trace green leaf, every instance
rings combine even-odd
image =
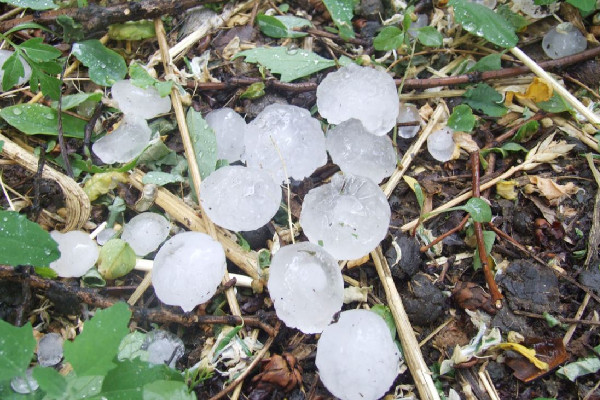
[[[503,99],[502,95],[495,90],[490,86],[482,82],[473,88],[467,90],[463,96],[465,98],[465,102],[473,108],[480,111],[489,116],[494,117],[500,117],[506,114],[507,108],[502,103]]]
[[[62,112],[76,107],[82,103],[86,101],[99,102],[102,98],[102,93],[97,92],[93,93],[82,93],[84,92],[71,95],[67,95],[62,97]],[[50,104],[53,109],[58,109],[58,101],[54,101]]]
[[[112,50],[108,49],[99,40],[89,40],[75,43],[72,48],[72,52],[78,60],[88,67],[90,79],[96,84],[104,86],[112,86],[115,82],[123,79],[127,73],[127,67],[122,56]]]
[[[261,249],[258,254],[258,258],[259,268],[263,269],[271,265],[271,254],[269,250],[265,249]]]
[[[162,400],[166,399],[175,400],[195,400],[196,396],[193,391],[190,393],[186,384],[182,382],[159,380],[145,385],[143,389],[143,400]]]
[[[455,107],[454,108],[447,122],[447,126],[451,128],[456,131],[466,132],[470,132],[473,130],[475,123],[475,117],[472,112],[472,109],[467,105],[462,104]]]
[[[54,136],[58,135],[58,115],[57,111],[49,107],[38,104],[19,104],[14,106],[6,107],[0,111],[0,116],[9,124],[24,133],[29,135],[40,134],[52,135]],[[73,137],[82,139],[84,136],[86,121],[63,113],[62,118],[63,130],[65,137]]]
[[[390,331],[393,340],[396,338],[396,327],[392,312],[391,312],[390,308],[384,305],[380,304],[376,304],[369,310],[380,316],[384,320]]]
[[[590,374],[595,373],[600,370],[600,359],[597,357],[586,357],[575,362],[567,364],[557,370],[557,374],[565,377],[574,382],[578,377]]]
[[[63,42],[70,43],[76,41],[82,40],[85,36],[82,24],[75,21],[72,17],[65,15],[59,15],[56,19],[57,23],[63,28]]]
[[[306,19],[293,16],[271,16],[263,14],[259,14],[256,18],[261,32],[268,36],[276,38],[295,38],[307,36],[307,33],[295,30],[295,28],[312,27],[312,23]]]
[[[44,44],[42,38],[36,37],[28,40],[19,45],[20,49],[25,51],[26,53],[33,61],[38,62],[50,61],[55,59],[61,56],[61,51],[47,44]]]
[[[3,73],[2,84],[2,90],[7,91],[18,83],[20,78],[25,76],[25,70],[20,58],[18,52],[14,52],[4,63],[2,66]]]
[[[332,19],[339,31],[340,35],[343,39],[354,38],[355,36],[352,25],[353,12],[356,4],[356,0],[322,0],[330,14]]]
[[[501,148],[497,148],[497,147],[481,150],[480,155],[485,156],[490,152],[495,152],[501,154],[503,158],[506,157],[509,152],[517,152],[521,151],[526,153],[529,151],[519,144],[512,142],[505,143]]]
[[[373,40],[373,47],[377,50],[381,51],[385,51],[394,50],[402,46],[404,42],[404,33],[397,27],[393,26],[389,26],[382,29]]]
[[[439,31],[435,27],[431,26],[427,26],[418,29],[418,34],[417,39],[418,37],[419,42],[425,46],[432,47],[439,47],[443,45],[443,37]]]
[[[501,58],[502,54],[498,53],[494,53],[483,57],[474,65],[469,69],[469,72],[481,72],[498,70],[502,69],[501,64]]]
[[[469,199],[465,205],[461,208],[466,211],[470,214],[474,221],[482,223],[486,222],[490,222],[492,217],[491,209],[487,202],[480,198],[474,198]]]
[[[202,117],[200,113],[190,108],[187,113],[186,120],[195,154],[197,163],[199,168],[202,180],[207,177],[216,169],[217,155],[217,143],[215,134]]]
[[[108,26],[108,35],[110,39],[117,40],[141,40],[155,37],[156,35],[154,24],[152,20],[141,20],[139,21],[128,21],[124,23],[113,24]]]
[[[0,211],[0,264],[5,264],[13,266],[23,265],[46,266],[60,257],[60,253],[58,249],[58,244],[52,239],[50,235],[37,224],[28,220],[25,216],[12,211]]]
[[[104,279],[115,279],[123,276],[129,273],[135,267],[136,261],[136,255],[134,251],[128,243],[121,239],[111,239],[103,245],[100,251],[98,261],[98,270]]]
[[[483,235],[484,245],[486,251],[486,255],[489,255],[492,249],[496,236],[495,232],[491,231],[483,231]],[[474,270],[478,270],[482,267],[481,262],[479,255],[479,252],[478,248],[474,251],[473,266]]]
[[[116,366],[114,361],[118,352],[118,348],[121,341],[129,332],[128,323],[132,313],[126,303],[117,303],[109,308],[97,311],[94,317],[85,323],[83,332],[72,342],[64,342],[64,359],[71,364],[75,372],[79,377],[86,376],[104,375]]]
[[[265,95],[265,86],[264,82],[257,82],[252,84],[244,91],[240,97],[242,99],[256,99],[261,97]]]
[[[30,322],[21,327],[16,327],[0,319],[0,382],[4,381],[8,381],[17,376],[23,375],[26,371],[31,361],[36,344],[36,340],[34,339],[32,326]]]
[[[57,277],[58,277],[56,271],[49,267],[34,267],[35,273],[43,278],[53,279]]]
[[[243,325],[238,325],[227,332],[221,340],[217,345],[215,349],[212,362],[214,363],[227,346],[233,339],[243,327]]]
[[[32,22],[27,22],[18,25],[14,27],[3,33],[6,37],[7,36],[11,34],[20,30],[31,29],[38,29],[51,33],[53,32],[49,29],[39,24]]]
[[[558,113],[567,111],[574,112],[573,108],[558,94],[554,92],[552,97],[548,100],[543,102],[536,103],[538,107],[547,112],[554,113]]]
[[[36,64],[31,64],[32,74],[30,81],[30,86],[35,93],[41,88],[42,93],[57,101],[60,95],[61,85],[61,81],[54,76],[49,75],[50,71],[44,69],[43,67],[52,69],[51,64],[57,65],[54,63],[48,63],[42,67],[41,63]],[[60,66],[58,71],[60,73]]]
[[[92,268],[85,273],[85,274],[81,276],[81,280],[85,287],[106,287],[106,280],[102,276],[98,270]]]
[[[538,121],[533,120],[526,123],[519,128],[512,140],[516,142],[522,143],[527,141],[538,131],[540,126]]]
[[[35,10],[43,10],[56,9],[59,7],[51,0],[0,0],[0,4],[1,3],[9,4],[18,7],[29,8]]]
[[[64,377],[53,368],[36,366],[33,370],[33,376],[37,381],[41,389],[48,395],[57,399],[63,397],[67,387],[67,383]]]
[[[67,385],[66,393],[60,399],[88,399],[98,394],[100,391],[104,376],[78,376],[74,373],[70,373],[65,378]],[[95,398],[95,400],[99,400],[101,399]]]
[[[596,0],[566,0],[566,2],[570,4],[579,9],[582,14],[586,14],[590,13],[595,10],[596,6]]]
[[[282,75],[280,79],[283,82],[289,82],[310,75],[315,72],[331,67],[335,66],[335,62],[324,58],[312,52],[299,49],[289,49],[285,47],[260,47],[253,49],[247,50],[237,53],[234,58],[242,56],[246,57],[246,62],[255,63],[259,63],[270,70],[273,73]]]
[[[510,48],[515,47],[518,41],[518,37],[515,33],[513,26],[502,17],[483,5],[462,0],[450,0],[449,5],[453,6],[454,10],[455,21],[460,24],[467,31],[474,35],[482,37],[492,43],[505,48]]]
[[[187,180],[180,175],[176,175],[160,171],[150,171],[146,173],[142,179],[142,184],[155,184],[161,186],[163,186],[171,183],[184,182]]]
[[[510,7],[506,4],[501,4],[496,7],[496,13],[507,21],[508,21],[511,26],[516,30],[514,31],[520,32],[530,24],[528,20],[523,16],[519,14],[512,11]]]
[[[172,89],[173,83],[172,81],[168,81],[162,82],[158,80],[153,77],[140,65],[136,61],[130,65],[129,69],[129,73],[131,80],[134,85],[144,89],[152,85],[158,92],[161,97],[164,97],[170,94]]]

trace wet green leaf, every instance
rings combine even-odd
[[[467,132],[471,132],[475,125],[475,117],[472,112],[472,109],[467,105],[462,104],[455,107],[452,112],[447,122],[448,127],[449,127],[456,131]]]
[[[55,59],[61,56],[61,51],[48,44],[44,44],[42,38],[33,38],[26,41],[19,45],[20,49],[24,51],[33,61],[37,62],[41,62],[50,61]]]
[[[258,258],[259,266],[262,269],[267,267],[270,266],[271,262],[271,255],[270,251],[265,249],[261,249],[258,254]]]
[[[76,107],[82,103],[86,101],[91,101],[96,103],[102,100],[102,93],[97,92],[93,93],[82,93],[84,92],[71,95],[67,95],[62,97],[62,112]],[[53,109],[58,109],[58,101],[54,101],[50,104]]]
[[[496,8],[496,13],[507,21],[508,21],[511,26],[516,30],[514,31],[520,32],[529,25],[529,21],[523,16],[519,14],[512,11],[510,7],[506,4],[499,4]]]
[[[565,101],[560,95],[554,92],[552,97],[548,100],[543,102],[536,103],[541,109],[547,112],[554,113],[558,113],[567,111],[570,112],[574,112],[572,106]]]
[[[242,99],[256,99],[261,97],[265,95],[265,86],[264,82],[257,82],[252,84],[244,91],[240,97]]]
[[[312,23],[306,19],[293,16],[271,16],[263,14],[259,14],[256,18],[261,32],[268,36],[276,38],[295,38],[307,36],[307,33],[298,31],[295,29],[306,27],[312,27]]]
[[[199,168],[202,180],[206,178],[216,169],[217,155],[217,145],[216,136],[214,132],[202,117],[200,113],[190,108],[187,113],[186,120],[195,154],[197,163]]]
[[[345,39],[354,38],[355,34],[352,25],[352,21],[354,8],[358,0],[322,0],[328,10],[334,23],[339,30],[340,36]]]
[[[390,308],[384,305],[380,304],[376,304],[369,310],[380,316],[384,320],[390,331],[393,340],[396,338],[396,327],[392,312],[391,312]]]
[[[140,21],[128,21],[124,23],[113,24],[108,27],[108,35],[110,39],[117,40],[141,40],[155,37],[156,35],[154,24],[152,20],[142,20]]]
[[[143,400],[161,400],[165,399],[176,400],[195,400],[196,396],[193,392],[189,392],[185,383],[181,382],[158,380],[145,385],[143,389]]]
[[[29,366],[36,346],[36,341],[33,336],[33,330],[30,322],[21,327],[16,327],[5,321],[0,318],[0,382],[4,381],[8,381],[17,376],[23,375]]]
[[[427,26],[418,29],[418,34],[417,39],[418,37],[419,42],[425,46],[432,47],[439,47],[443,45],[443,37],[439,31],[435,27],[431,26]]]
[[[373,47],[377,50],[381,51],[385,51],[394,50],[402,46],[404,42],[404,33],[398,27],[394,26],[387,26],[381,30],[373,40]]]
[[[464,0],[450,0],[449,5],[453,6],[455,19],[457,23],[461,24],[464,29],[474,35],[484,38],[490,42],[504,48],[511,48],[517,45],[518,39],[513,27],[509,22],[492,10],[482,5]]]
[[[75,21],[72,17],[65,15],[59,15],[56,19],[57,23],[63,28],[63,39],[66,43],[70,43],[74,41],[82,40],[85,36],[83,29],[83,27],[80,23]]]
[[[7,91],[18,83],[19,79],[20,78],[25,76],[25,70],[20,58],[17,52],[14,52],[4,63],[2,66],[3,73],[2,84],[2,90]]]
[[[586,15],[590,13],[596,9],[596,0],[566,0],[566,2],[570,4],[579,9],[582,14]]]
[[[0,111],[0,116],[9,124],[24,133],[30,135],[37,134],[58,135],[58,115],[57,111],[49,107],[38,104],[19,104],[14,106],[6,107]],[[63,113],[62,118],[63,129],[64,135],[68,137],[83,138],[85,129],[86,121]]]
[[[540,126],[538,121],[533,120],[526,123],[519,128],[512,140],[516,142],[522,143],[527,141],[538,131]]]
[[[121,239],[111,239],[101,247],[98,262],[98,270],[104,279],[115,279],[123,276],[129,273],[135,267],[136,261],[136,255],[134,251],[128,243]]]
[[[172,89],[173,83],[172,81],[166,81],[162,82],[158,80],[153,77],[140,65],[136,61],[130,65],[129,70],[129,74],[131,78],[132,83],[136,86],[142,88],[146,88],[152,86],[156,89],[161,97],[165,97],[170,94]]]
[[[461,208],[470,214],[474,221],[482,223],[486,222],[490,222],[492,217],[491,209],[487,202],[483,199],[474,197],[468,200],[466,204]]]
[[[35,10],[44,10],[55,9],[59,7],[51,0],[0,0],[0,4],[1,3],[9,4],[18,7],[29,8]]]
[[[490,86],[482,82],[473,88],[467,90],[463,96],[466,103],[473,108],[480,111],[489,116],[494,117],[500,117],[506,114],[507,108],[502,104],[503,96]]]
[[[90,79],[95,83],[102,86],[112,86],[115,82],[124,78],[127,73],[127,67],[122,56],[106,47],[99,40],[88,40],[86,41],[78,42],[73,45],[72,50],[73,55],[88,68]]]
[[[162,186],[172,183],[180,182],[184,182],[187,180],[180,175],[177,175],[160,171],[150,171],[145,174],[142,180],[142,184],[154,184]]]
[[[501,53],[494,53],[483,57],[474,65],[470,68],[468,72],[480,72],[500,70],[501,68]]]
[[[67,387],[67,383],[64,377],[53,368],[36,366],[33,370],[33,376],[37,381],[41,389],[49,396],[53,398],[60,398],[64,396]]]

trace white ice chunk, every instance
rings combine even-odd
[[[352,118],[359,119],[368,131],[379,136],[384,135],[394,127],[398,114],[399,100],[397,91],[393,78],[385,72],[351,63],[335,72],[328,74],[318,87],[316,94],[319,113],[331,124],[338,124]]]
[[[335,259],[319,246],[308,242],[303,242],[282,247],[273,257],[269,271],[268,289],[278,317],[289,327],[297,328],[306,333],[319,333],[331,322],[334,314],[340,310],[343,303],[343,281],[340,269]]]
[[[111,91],[112,97],[118,104],[119,108],[124,114],[134,116],[144,119],[151,119],[161,114],[168,113],[171,108],[171,101],[169,96],[161,97],[157,90],[151,86],[144,89],[134,85],[130,80],[121,80],[112,85]]]
[[[215,171],[201,182],[200,199],[204,209],[210,219],[216,224],[224,228],[236,231],[249,231],[258,229],[270,221],[279,209],[282,195],[280,186],[275,182],[267,172],[259,169],[240,166],[226,166]]]
[[[412,104],[401,103],[399,107],[399,113],[397,119],[397,123],[417,123],[413,126],[399,126],[397,132],[398,132],[398,136],[407,139],[414,137],[420,129],[421,119],[419,112],[416,106]]]
[[[118,234],[116,230],[112,228],[107,228],[103,230],[96,236],[96,241],[98,245],[102,246],[111,239],[116,238],[114,237]]]
[[[38,341],[37,356],[39,365],[45,367],[53,366],[59,363],[63,356],[63,338],[60,334],[52,332],[45,335]]]
[[[443,162],[449,161],[454,153],[456,146],[453,137],[453,130],[447,127],[445,127],[431,133],[427,139],[427,148],[431,156],[438,161]]]
[[[215,294],[216,290],[224,275],[226,262],[224,250],[220,244],[209,236],[198,232],[184,232],[174,236],[162,246],[155,257],[152,275],[152,282],[157,296],[164,304],[180,306],[185,312],[189,312],[197,305],[208,301]]]
[[[310,242],[320,245],[336,259],[357,259],[369,253],[384,239],[387,233],[391,215],[391,211],[386,197],[377,184],[367,178],[346,174],[338,174],[333,176],[330,183],[310,190],[305,197],[300,217],[300,223]]]
[[[532,18],[544,18],[558,11],[560,4],[559,2],[552,3],[545,5],[536,5],[534,0],[513,0],[511,10],[518,13],[520,11],[525,14]]]
[[[299,180],[311,175],[317,168],[325,164],[327,160],[324,135],[318,120],[311,117],[308,110],[291,105],[270,104],[248,125],[245,136],[246,160],[249,167],[262,168],[271,174],[277,183],[284,182],[288,176]],[[283,162],[287,172],[287,176],[285,175]]]
[[[156,250],[167,237],[170,230],[170,222],[164,217],[158,214],[151,212],[144,212],[132,218],[129,222],[124,225],[121,238],[129,244],[137,255],[142,257]]]
[[[421,28],[428,26],[429,22],[429,18],[428,18],[427,14],[417,14],[417,19],[411,23],[411,24],[408,30],[409,35],[413,38],[417,38],[419,33],[418,29]]]
[[[217,144],[217,153],[218,159],[224,159],[231,163],[242,159],[244,152],[244,135],[246,128],[246,123],[244,119],[232,109],[226,107],[212,111],[206,115],[205,119],[207,123],[215,132]]]
[[[183,341],[178,337],[170,332],[158,329],[160,330],[154,330],[146,334],[141,349],[148,351],[148,357],[147,361],[153,364],[167,364],[169,367],[174,368],[178,360],[184,355],[185,349]]]
[[[317,344],[316,364],[321,379],[326,388],[335,396],[343,400],[375,400],[384,396],[398,374],[400,358],[399,350],[394,343],[389,329],[383,319],[372,311],[362,310],[349,310],[341,313],[338,322],[332,324],[325,328]]]
[[[326,139],[327,149],[334,163],[338,165],[343,172],[366,177],[377,183],[381,182],[384,178],[390,176],[396,168],[397,156],[391,140],[388,136],[376,136],[369,133],[358,119],[350,119],[329,130]]]
[[[28,82],[31,76],[31,68],[23,57],[19,57],[24,70],[24,76],[19,77],[18,81],[16,85],[18,86]],[[4,75],[4,71],[2,68],[10,56],[12,56],[14,52],[9,50],[0,50],[0,81],[1,83]]]
[[[576,54],[586,50],[587,46],[587,41],[581,32],[571,23],[566,22],[558,25],[547,32],[542,41],[542,47],[547,56],[553,59],[556,59]]]
[[[126,115],[121,122],[117,129],[96,141],[92,147],[93,152],[106,164],[121,163],[129,162],[139,155],[149,144],[152,134],[146,120],[133,116]]]
[[[32,375],[33,368],[28,368],[26,372],[25,377],[18,376],[13,378],[10,383],[12,389],[16,392],[20,394],[27,394],[35,392],[38,389],[39,385],[36,379]]]
[[[85,274],[88,270],[94,266],[99,256],[99,252],[97,244],[91,239],[88,234],[82,231],[71,231],[66,233],[62,233],[58,231],[53,231],[49,233],[53,239],[58,243],[58,247],[61,254],[60,258],[50,264],[50,268],[54,269],[60,277],[79,277]]]

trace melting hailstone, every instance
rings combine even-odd
[[[383,319],[372,311],[362,310],[349,310],[341,313],[338,322],[332,324],[325,328],[317,344],[316,364],[321,379],[326,388],[335,396],[343,400],[375,400],[381,398],[390,387],[398,373],[400,355],[397,347],[394,343],[389,329]]]
[[[216,224],[224,228],[235,231],[250,231],[258,229],[270,221],[279,208],[282,196],[280,187],[267,172],[259,169],[240,166],[226,166],[215,171],[201,182],[200,199],[204,209],[210,219]]]
[[[50,268],[54,269],[60,277],[79,277],[85,274],[88,270],[94,266],[99,256],[99,252],[97,244],[90,238],[88,234],[82,231],[71,231],[66,233],[62,233],[58,231],[52,231],[49,235],[58,243],[58,247],[61,254],[59,259],[50,264]]]
[[[138,117],[144,119],[150,119],[162,114],[169,112],[171,108],[171,101],[169,96],[161,97],[157,90],[151,86],[144,89],[134,85],[130,80],[121,80],[112,85],[111,91],[112,97],[118,104],[120,109],[124,114]]]
[[[19,56],[19,59],[23,67],[24,71],[24,76],[19,77],[18,81],[16,85],[18,86],[28,82],[31,76],[31,68],[23,57]],[[5,63],[8,59],[10,57],[15,53],[9,50],[0,50],[0,81],[1,83],[4,75],[4,72],[3,68]]]
[[[397,119],[397,123],[417,123],[413,126],[399,126],[397,131],[399,136],[403,138],[408,139],[413,137],[417,134],[420,129],[421,119],[419,112],[416,106],[412,104],[401,103],[399,107],[399,113]]]
[[[144,212],[132,218],[129,222],[124,225],[121,238],[129,244],[137,255],[142,257],[156,250],[167,237],[170,230],[170,222],[164,217],[158,214],[151,212]]]
[[[378,136],[384,135],[394,127],[398,113],[399,101],[396,87],[393,79],[387,73],[367,67],[362,67],[352,63],[335,72],[328,74],[318,87],[316,94],[319,113],[331,124],[338,124],[352,118],[358,119],[369,132]]]
[[[334,163],[338,165],[343,172],[366,177],[377,183],[381,182],[384,178],[390,176],[396,168],[397,156],[391,140],[388,136],[375,136],[366,131],[360,121],[355,119],[350,119],[329,130],[326,139],[327,149]]]
[[[133,116],[126,115],[121,122],[117,129],[101,138],[94,143],[92,147],[93,152],[100,158],[103,163],[108,164],[129,162],[139,155],[149,144],[152,134],[146,120]]]
[[[184,355],[185,349],[183,341],[178,337],[170,332],[158,329],[147,333],[140,349],[148,351],[148,357],[147,361],[153,364],[167,364],[169,367],[174,368],[178,360]]]
[[[325,139],[319,121],[311,117],[309,111],[296,106],[277,104],[270,104],[248,125],[245,136],[246,160],[249,167],[262,168],[271,174],[277,183],[283,182],[289,177],[300,180],[308,176],[327,161],[325,146]],[[287,172],[287,177],[284,171],[284,164]]]
[[[218,159],[223,159],[231,163],[242,159],[244,151],[244,135],[246,128],[246,123],[244,119],[232,109],[227,107],[212,111],[206,115],[205,120],[210,127],[214,130],[217,143],[217,155]]]
[[[33,368],[28,368],[24,377],[20,376],[15,377],[11,380],[10,384],[12,389],[17,393],[22,394],[27,394],[35,392],[39,387],[37,380],[33,377],[32,372],[33,374]]]
[[[60,334],[52,332],[45,335],[39,340],[37,350],[37,358],[40,366],[45,367],[53,366],[59,363],[63,356],[63,339]]]
[[[443,162],[449,161],[453,156],[456,146],[453,137],[453,130],[447,127],[442,128],[431,133],[427,139],[427,148],[431,156],[438,161]]]
[[[542,47],[547,56],[553,59],[556,59],[576,54],[586,50],[587,46],[587,41],[580,31],[572,24],[567,22],[558,25],[547,32],[542,41]]]
[[[274,254],[269,271],[268,289],[274,304],[277,315],[287,326],[297,328],[305,333],[319,333],[331,322],[333,315],[341,309],[343,302],[343,281],[340,269],[335,259],[319,246],[308,242],[304,242],[285,246]]]
[[[348,259],[357,259],[369,253],[384,239],[387,232],[391,215],[391,211],[386,197],[377,184],[367,178],[348,174],[336,174],[332,178],[330,183],[320,186],[309,191],[305,197],[300,216],[300,223],[310,242],[320,245],[337,260]]]
[[[206,302],[215,294],[216,290],[224,275],[226,263],[224,250],[220,244],[207,235],[199,232],[184,232],[174,236],[162,246],[155,257],[152,275],[152,282],[157,296],[164,304],[179,306],[186,312],[190,311],[197,305]]]

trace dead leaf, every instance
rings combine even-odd
[[[270,387],[272,392],[277,386],[287,392],[291,391],[295,387],[302,384],[302,368],[297,362],[296,358],[291,353],[284,353],[281,355],[274,354],[267,360],[262,372],[253,378],[251,382],[257,382],[256,390],[264,390]]]
[[[524,382],[529,382],[546,374],[564,362],[567,358],[567,353],[561,338],[555,338],[551,339],[543,338],[526,338],[523,344],[527,347],[532,348],[535,352],[537,359],[547,364],[548,368],[545,370],[538,369],[522,355],[515,353],[507,353],[505,363],[514,371],[513,375],[518,379]]]
[[[509,181],[499,181],[496,185],[496,193],[500,196],[508,200],[514,200],[517,198],[518,194],[515,188],[517,183],[514,179]]]
[[[564,185],[560,185],[553,180],[548,178],[544,178],[537,176],[530,176],[529,179],[532,185],[526,185],[524,189],[527,194],[538,192],[549,200],[551,205],[557,205],[560,201],[569,196],[578,192],[580,188],[573,183],[571,181]]]
[[[480,286],[471,282],[458,282],[452,292],[452,297],[459,307],[464,309],[473,310],[482,309],[491,314],[495,314],[497,310],[495,308],[492,304],[490,295]]]
[[[532,82],[527,88],[524,94],[518,93],[518,92],[514,94],[517,98],[522,99],[527,99],[531,100],[536,103],[549,100],[553,94],[553,90],[551,86],[544,80],[540,78],[535,77]]]
[[[470,134],[466,133],[459,132],[455,132],[453,135],[454,143],[460,148],[470,153],[479,151],[479,147]]]

